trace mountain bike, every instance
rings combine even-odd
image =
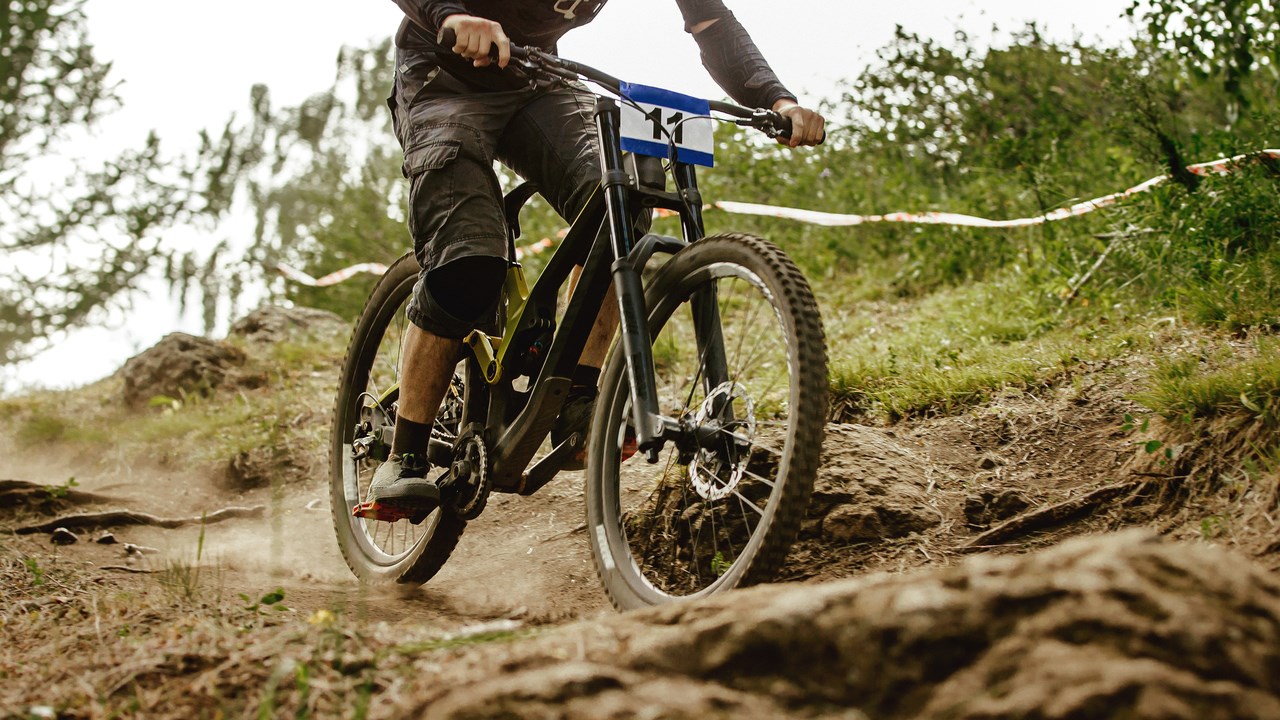
[[[354,574],[369,582],[425,583],[443,566],[469,522],[480,515],[491,492],[531,495],[554,480],[570,457],[586,448],[587,533],[599,578],[617,609],[645,607],[772,579],[799,530],[816,475],[827,408],[827,360],[822,322],[809,283],[785,252],[762,238],[734,233],[706,237],[695,163],[707,164],[711,117],[760,130],[771,138],[788,133],[789,121],[770,111],[695,99],[623,82],[593,68],[531,48],[513,47],[510,69],[541,81],[590,82],[598,88],[594,117],[601,149],[602,183],[530,286],[516,252],[520,209],[537,189],[523,184],[505,196],[510,265],[502,300],[491,323],[466,336],[455,376],[436,419],[427,456],[441,469],[442,506],[419,522],[378,522],[354,516],[377,466],[389,456],[396,415],[405,309],[419,270],[412,253],[398,259],[375,286],[355,326],[343,364],[331,431],[331,504],[339,545]],[[542,451],[570,387],[570,378],[599,308],[611,295],[620,308],[620,329],[602,374],[590,431]],[[659,209],[678,217],[681,237],[637,233],[629,219]],[[576,264],[584,268],[562,311],[560,296]]]

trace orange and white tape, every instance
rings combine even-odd
[[[1113,205],[1132,196],[1146,192],[1170,180],[1170,176],[1166,175],[1153,178],[1123,191],[1078,203],[1039,216],[1006,220],[995,220],[956,213],[938,212],[899,212],[881,215],[838,214],[784,207],[727,201],[717,202],[713,207],[729,213],[764,216],[793,220],[823,226],[851,226],[872,223],[900,223],[944,225],[989,228],[1008,228],[1034,226],[1079,216]],[[1258,152],[1229,157],[1189,166],[1188,170],[1196,175],[1226,174],[1243,164],[1265,158],[1280,161],[1280,150],[1268,149]]]
[[[286,277],[301,284],[311,287],[324,287],[340,283],[360,273],[365,273],[381,275],[386,272],[388,266],[374,262],[358,264],[329,274],[317,279],[302,271],[283,263],[277,263],[277,270]]]
[[[1146,192],[1169,181],[1171,176],[1166,175],[1152,178],[1124,191],[1085,201],[1038,216],[1005,220],[996,220],[956,213],[930,211],[922,212],[898,212],[880,215],[839,214],[768,205],[727,201],[722,201],[708,207],[731,213],[788,219],[823,226],[851,226],[873,223],[907,223],[989,228],[1010,228],[1034,226],[1079,216],[1116,204],[1132,196]],[[322,287],[339,283],[359,273],[384,274],[387,267],[378,263],[364,263],[340,270],[318,279],[280,262],[277,268],[284,276],[307,286]],[[1229,157],[1188,166],[1188,171],[1201,176],[1229,173],[1245,163],[1268,159],[1280,161],[1280,149],[1267,149],[1256,152]],[[544,238],[526,247],[517,249],[517,260],[547,251],[556,244],[551,238]],[[674,215],[671,211],[658,210],[658,217]]]

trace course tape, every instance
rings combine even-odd
[[[345,281],[360,273],[366,273],[378,275],[384,274],[387,269],[386,265],[371,262],[358,264],[329,274],[317,279],[302,271],[283,263],[277,263],[277,270],[286,277],[303,285],[311,287],[325,287]]]
[[[901,212],[879,215],[838,214],[758,204],[724,201],[715,203],[714,207],[726,212],[788,219],[823,226],[851,226],[870,223],[903,223],[944,225],[989,228],[1010,228],[1034,226],[1079,216],[1116,204],[1132,196],[1146,192],[1170,180],[1172,176],[1166,175],[1153,178],[1123,191],[1078,203],[1039,216],[1006,220],[995,220],[956,213],[938,212],[907,213]],[[1257,152],[1190,165],[1187,170],[1197,175],[1226,174],[1243,164],[1263,159],[1280,160],[1280,150],[1268,149]]]
[[[276,267],[279,273],[289,279],[309,287],[325,287],[343,282],[360,273],[367,273],[381,276],[388,269],[386,265],[379,263],[363,263],[339,270],[319,278],[314,277],[281,261]],[[516,248],[517,259],[541,253],[554,246],[555,242],[549,238],[545,238],[525,248]]]
[[[1079,216],[1116,204],[1132,196],[1146,192],[1169,181],[1171,176],[1166,175],[1153,178],[1123,191],[1078,203],[1039,216],[1006,220],[995,220],[962,214],[932,211],[915,213],[899,212],[880,215],[839,214],[768,205],[728,201],[720,201],[709,207],[729,213],[773,217],[832,227],[879,223],[901,223],[993,228],[1010,228],[1034,226]],[[387,267],[379,263],[363,263],[340,270],[318,279],[280,262],[276,267],[281,274],[299,283],[313,287],[322,287],[340,283],[359,273],[384,274]],[[1187,171],[1200,176],[1227,174],[1245,163],[1263,160],[1280,160],[1280,149],[1266,149],[1259,151],[1187,166]],[[556,244],[551,238],[544,238],[526,247],[517,249],[517,260],[547,251]],[[672,215],[669,211],[658,210],[659,216]]]

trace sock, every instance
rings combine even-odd
[[[579,397],[595,397],[601,372],[600,368],[579,364],[574,370],[568,397],[572,398]]]
[[[432,427],[431,423],[420,423],[409,420],[399,415],[396,420],[395,429],[391,451],[393,455],[402,456],[406,454],[413,454],[425,460],[430,440]]]

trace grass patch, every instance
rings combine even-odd
[[[1143,334],[1113,311],[1091,307],[1063,308],[1061,300],[1037,290],[1033,283],[1016,274],[1007,274],[998,279],[940,291],[918,302],[860,304],[848,321],[835,326],[827,309],[834,415],[839,419],[866,417],[891,423],[907,417],[955,413],[991,398],[1004,389],[1043,386],[1068,373],[1080,363],[1111,359],[1144,343]]]
[[[122,380],[113,377],[74,391],[44,392],[4,399],[0,412],[10,430],[10,438],[21,446],[54,447],[86,458],[99,458],[101,463],[144,457],[165,465],[175,461],[185,468],[222,466],[240,453],[265,448],[323,448],[327,414],[332,405],[342,355],[346,339],[344,332],[267,344],[238,342],[247,353],[248,361],[229,382],[207,394],[192,392],[134,411],[121,402]]]
[[[536,631],[527,629],[517,630],[506,630],[496,629],[456,635],[448,635],[419,642],[402,644],[392,647],[390,651],[400,655],[408,656],[466,647],[506,643],[534,636]]]
[[[1150,389],[1136,398],[1142,404],[1165,418],[1187,421],[1209,420],[1231,415],[1246,415],[1269,427],[1280,425],[1280,340],[1267,336],[1256,343],[1256,356],[1240,360],[1228,352],[1207,358],[1188,355],[1161,362],[1151,374]]]

